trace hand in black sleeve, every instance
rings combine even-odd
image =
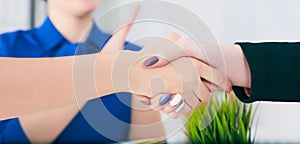
[[[300,81],[300,42],[293,43],[266,42],[268,43],[235,43],[241,46],[247,60],[250,68],[251,78],[251,86],[250,97],[248,97],[242,87],[233,87],[233,89],[236,94],[241,101],[248,103],[256,101],[272,101],[295,102],[300,102],[300,95],[299,91],[300,87],[299,83]]]

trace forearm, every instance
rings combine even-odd
[[[67,105],[36,113],[22,116],[19,118],[22,128],[26,134],[30,142],[37,143],[46,143],[53,142],[56,138],[63,130],[69,123],[72,119],[79,111],[84,103],[81,98],[81,100],[77,101],[77,104],[73,104]],[[101,82],[101,86],[97,90],[99,94],[104,95],[109,94],[114,92],[111,85],[111,80],[109,79],[107,74],[111,74],[111,68],[113,60],[115,53],[111,53],[107,54],[102,54],[97,57],[97,55],[88,55],[83,57],[79,57],[74,61],[74,65],[79,64],[77,69],[75,65],[73,69],[73,83],[75,79],[77,71],[76,70],[90,70],[94,60],[99,61],[94,63],[96,68],[99,73],[97,77],[97,81]],[[79,82],[83,82],[80,87],[84,86],[84,89],[86,89],[88,85],[85,83],[87,79],[93,77],[93,74],[86,74],[88,73],[83,74],[79,72],[77,79],[79,78],[84,81],[76,81]],[[86,95],[85,99],[91,99],[95,98],[95,94],[91,93],[92,90],[84,90],[84,95]],[[93,70],[94,66],[93,64],[92,68]],[[90,86],[93,88],[95,86]]]
[[[22,116],[18,117],[23,130],[30,141],[32,143],[49,143],[54,141],[57,137],[66,127],[74,117],[79,111],[79,107],[75,104],[70,104],[72,105],[68,105],[41,112],[36,113]]]
[[[0,94],[0,119],[4,119],[30,113],[37,112],[70,104],[76,104],[76,100],[73,89],[73,67],[74,57],[64,57],[62,58],[54,58],[32,59],[0,58],[0,85],[1,89]],[[104,96],[109,92],[113,92],[112,86],[107,78],[111,74],[106,70],[112,70],[109,68],[115,56],[112,52],[111,54],[99,54],[98,58],[102,61],[94,67],[101,67],[100,71],[104,71],[98,77],[103,83],[99,89],[97,94],[89,95],[89,93],[81,100],[84,101],[100,96]],[[96,54],[92,55],[78,56],[77,58],[84,61],[94,58]]]

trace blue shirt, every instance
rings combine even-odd
[[[78,44],[72,44],[60,34],[51,22],[48,17],[41,26],[41,27],[25,31],[17,31],[0,35],[0,56],[3,57],[34,58],[45,57],[50,57],[71,56],[75,54],[87,54],[99,52],[109,39],[112,36],[103,32],[94,24],[86,42]],[[108,96],[88,101],[81,111],[74,118],[53,143],[73,142],[71,143],[94,142],[113,142],[113,141],[98,133],[89,123],[84,116],[93,115],[93,121],[98,121],[97,126],[110,126],[110,131],[113,130],[115,135],[122,140],[128,139],[129,127],[127,126],[114,125],[102,115],[103,106],[99,103],[102,101],[106,109],[122,122],[130,123],[131,113],[131,107],[127,107],[131,105],[131,97],[129,93],[119,93],[117,94],[112,94]],[[18,118],[0,121],[0,143],[7,143],[16,142],[29,143],[29,141],[21,127]],[[141,47],[128,43],[125,44],[125,49],[130,50],[138,51]],[[76,49],[78,45],[82,45],[77,50]]]

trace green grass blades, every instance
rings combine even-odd
[[[234,94],[228,94],[223,99],[219,97],[220,93],[225,93],[223,92],[220,92],[212,94],[211,102],[205,104],[201,104],[200,107],[194,110],[185,126],[185,133],[189,139],[191,143],[196,144],[203,143],[212,143],[216,144],[221,143],[236,143],[251,144],[255,142],[251,137],[251,126],[253,118],[255,114],[253,111],[252,104],[244,104],[239,101]]]

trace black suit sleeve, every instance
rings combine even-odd
[[[300,42],[290,43],[268,42],[266,43],[235,43],[241,46],[249,65],[251,74],[251,86],[250,97],[246,96],[244,88],[240,87],[233,87],[233,89],[238,98],[243,102],[248,103],[256,101],[272,101],[295,102],[300,102]]]

